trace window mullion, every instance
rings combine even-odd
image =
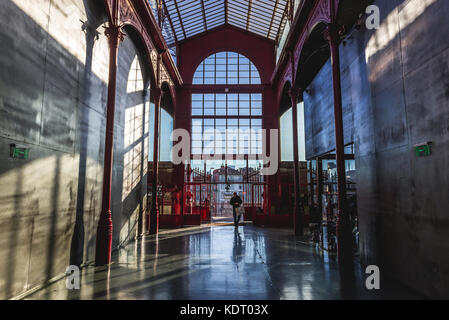
[[[249,138],[249,142],[248,155],[251,154],[252,148],[252,113],[252,94],[250,94],[249,97],[249,104],[250,124]],[[251,78],[250,81],[251,83]]]
[[[214,59],[214,84],[217,84],[217,54],[215,54]]]
[[[241,151],[240,150],[240,93],[238,93],[237,96],[237,107],[238,107],[237,111],[239,118],[238,117],[237,134],[237,152]],[[239,78],[239,82],[240,84],[240,80]],[[239,70],[239,67],[238,68]]]
[[[226,52],[226,84],[229,84],[229,71],[228,64],[229,54],[230,53]]]

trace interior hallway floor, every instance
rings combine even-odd
[[[403,288],[382,278],[380,291],[373,292],[364,288],[365,279],[360,269],[356,267],[355,282],[355,290],[347,292],[340,279],[337,265],[335,258],[312,246],[299,242],[290,230],[264,229],[246,225],[236,229],[232,226],[199,227],[182,230],[161,232],[158,236],[147,236],[114,253],[113,262],[109,268],[86,267],[82,270],[80,290],[68,290],[64,278],[26,297],[26,299],[112,299],[239,300],[272,300],[285,299],[289,300],[336,299],[409,299],[418,298]]]

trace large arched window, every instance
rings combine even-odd
[[[262,94],[259,90],[260,78],[258,71],[248,59],[236,53],[230,52],[220,52],[209,57],[201,63],[195,74],[194,83],[195,91],[192,95],[192,155],[206,154],[225,155],[257,155],[262,153]],[[235,84],[257,85],[250,90],[236,86],[224,93],[222,88],[215,90],[209,87],[207,92],[201,92],[203,84],[208,85]]]
[[[149,109],[145,105],[142,94],[136,95],[135,93],[141,92],[144,88],[144,84],[141,67],[137,55],[133,61],[128,77],[127,88],[127,106],[125,110],[124,143],[125,152],[123,162],[123,192],[122,196],[124,200],[136,187],[147,173],[148,156],[149,148]],[[141,164],[143,161],[143,172],[141,172]]]
[[[193,84],[203,85],[218,84],[228,84],[232,85],[239,84],[252,84],[256,85],[261,84],[261,81],[258,70],[250,60],[244,56],[234,52],[221,52],[212,55],[205,59],[199,66],[194,75]]]

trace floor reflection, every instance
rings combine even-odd
[[[232,261],[236,264],[237,270],[239,263],[243,260],[244,250],[244,246],[242,245],[242,241],[240,233],[237,227],[234,230],[234,240],[233,244]]]
[[[27,299],[121,299],[163,299],[222,300],[235,299],[250,300],[283,299],[289,300],[344,299],[415,298],[411,294],[397,286],[389,284],[384,291],[370,292],[364,288],[364,279],[360,268],[356,268],[351,277],[342,277],[335,258],[316,248],[299,242],[290,230],[262,229],[248,225],[235,228],[231,225],[164,233],[157,236],[145,237],[114,254],[113,263],[107,268],[88,267],[82,271],[81,289],[76,291],[67,290],[63,279],[31,295]]]

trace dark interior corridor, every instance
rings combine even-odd
[[[449,0],[42,0],[38,1],[2,0],[0,4],[0,247],[0,299],[67,300],[115,299],[164,300],[333,300],[449,299],[449,166]],[[66,280],[79,274],[80,288],[72,289]],[[241,226],[233,227],[233,208],[242,215]],[[235,192],[242,204],[230,205]]]

